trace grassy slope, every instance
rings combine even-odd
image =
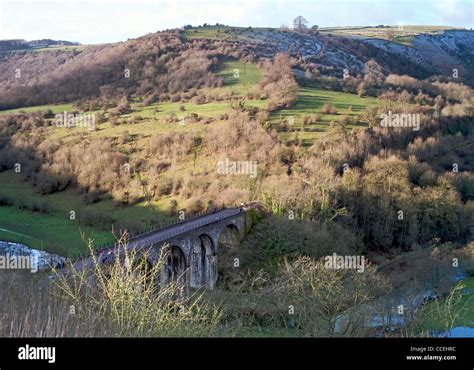
[[[21,108],[0,111],[0,114],[5,114],[22,112],[26,112],[47,111],[49,108],[55,114],[62,113],[66,111],[70,112],[75,110],[72,104],[58,104],[56,105],[48,105],[36,106]]]
[[[439,34],[447,30],[456,29],[452,27],[438,26],[426,26],[404,25],[392,26],[385,28],[361,27],[359,28],[355,27],[325,28],[321,29],[321,33],[326,34],[332,34],[351,37],[374,38],[378,39],[391,40],[392,42],[408,46],[412,46],[412,39],[419,34],[427,34],[434,35]]]
[[[271,117],[271,125],[276,128],[282,120],[288,122],[289,118],[293,116],[294,122],[293,127],[305,144],[309,144],[328,129],[332,121],[337,122],[343,114],[352,117],[357,115],[367,107],[376,103],[376,99],[371,97],[360,97],[355,94],[325,90],[320,88],[300,88],[297,101],[292,107],[274,112]],[[304,132],[301,132],[302,116],[311,114],[316,113],[319,117],[317,124],[306,124]],[[323,107],[326,102],[336,107],[337,111],[337,115],[323,114]],[[288,139],[294,138],[294,133],[289,132],[282,133],[283,138]],[[349,130],[358,126],[348,125]]]
[[[205,27],[195,27],[184,31],[183,36],[188,39],[197,39],[202,38],[214,40],[216,39],[237,38],[241,40],[252,40],[253,38],[252,32],[257,31],[270,31],[275,30],[275,28],[255,27],[254,28],[242,27],[216,26],[209,26]]]
[[[445,30],[455,29],[456,28],[445,26],[431,26],[403,25],[398,26],[392,26],[384,28],[366,27],[343,27],[325,28],[321,28],[320,32],[340,35],[353,36],[360,36],[362,37],[388,39],[386,38],[393,33],[394,38],[422,34],[437,34],[441,33]]]
[[[69,50],[82,51],[86,48],[92,46],[90,45],[50,45],[50,46],[32,49],[32,51],[38,52],[57,51],[67,51]]]
[[[81,239],[79,223],[68,220],[69,211],[92,210],[99,213],[111,215],[115,222],[130,222],[141,224],[144,228],[154,224],[168,220],[164,213],[168,197],[148,203],[144,202],[131,206],[117,207],[112,200],[104,200],[91,205],[84,205],[82,196],[73,190],[45,195],[39,195],[33,186],[25,182],[13,171],[0,172],[0,195],[29,206],[39,199],[46,202],[48,206],[48,214],[40,214],[25,210],[19,210],[15,207],[0,207],[0,228],[9,231],[0,231],[0,240],[21,242],[34,247],[47,249],[65,255],[73,255],[86,251],[86,243]],[[132,113],[122,116],[123,120],[132,115],[139,115],[145,119],[133,125],[125,124],[113,127],[107,123],[101,124],[98,131],[87,133],[92,137],[119,137],[126,131],[133,135],[137,135],[138,148],[143,148],[148,142],[151,136],[159,133],[195,130],[205,130],[206,126],[202,124],[191,124],[165,123],[162,119],[171,114],[187,116],[193,112],[202,117],[216,117],[232,110],[229,102],[223,101],[204,104],[182,103],[162,103],[145,107],[139,102],[132,103]],[[220,93],[230,92],[236,97],[241,97],[260,80],[262,72],[255,66],[238,61],[225,61],[216,73],[224,78],[224,86],[218,89]],[[93,237],[98,245],[113,239],[112,230],[106,231],[97,228],[85,228],[81,226],[82,231],[87,230],[87,237]],[[51,109],[55,113],[75,110],[71,104],[54,105],[30,107],[1,112],[35,111]],[[79,131],[88,132],[83,128],[65,129],[51,126],[49,136],[73,141],[73,135]],[[251,100],[246,103],[251,106],[262,107],[265,100]],[[192,162],[180,164],[185,167],[193,166]],[[234,77],[235,69],[239,69],[239,78]],[[185,106],[185,111],[180,113],[179,106]]]
[[[95,238],[96,246],[113,240],[112,227],[108,230],[102,230],[97,227],[87,227],[69,219],[69,211],[74,210],[78,216],[85,210],[112,215],[115,222],[131,220],[135,223],[140,223],[145,227],[158,222],[163,222],[167,220],[160,211],[163,201],[154,203],[150,205],[143,203],[136,205],[124,207],[116,207],[112,200],[106,200],[90,205],[84,205],[82,196],[71,190],[45,195],[39,195],[31,184],[24,182],[12,171],[0,172],[0,195],[30,206],[40,198],[48,207],[48,214],[40,214],[25,210],[19,210],[15,207],[0,207],[0,229],[6,229],[12,233],[0,232],[0,240],[17,241],[15,242],[30,241],[27,245],[58,251],[65,255],[77,254],[87,250],[86,246],[82,240],[79,230],[86,231],[86,236]],[[13,233],[25,234],[27,238],[18,236]],[[39,240],[29,240],[29,236]]]
[[[226,89],[234,91],[241,95],[245,93],[259,82],[262,76],[262,71],[251,64],[238,61],[224,61],[217,73],[217,75],[224,78],[224,85]]]
[[[0,228],[36,238],[27,244],[54,250],[59,249],[65,255],[74,254],[85,250],[85,244],[80,237],[78,224],[69,222],[69,210],[92,210],[102,214],[111,215],[115,222],[132,222],[146,227],[166,218],[164,211],[169,197],[148,203],[144,202],[131,206],[117,207],[112,200],[103,200],[93,205],[84,205],[82,196],[73,190],[39,196],[31,185],[22,181],[12,170],[0,174],[0,194],[14,200],[32,205],[38,198],[47,202],[49,211],[48,215],[40,215],[24,210],[20,212],[14,208],[0,207],[5,216],[0,218]],[[132,103],[132,112],[119,118],[121,120],[133,115],[139,115],[144,119],[134,124],[123,124],[112,127],[107,123],[101,124],[98,131],[86,133],[91,137],[119,137],[125,132],[136,136],[138,149],[143,149],[153,135],[168,132],[176,132],[193,130],[204,131],[207,126],[201,123],[189,124],[165,123],[164,118],[171,114],[186,117],[194,112],[202,117],[218,118],[221,114],[230,112],[232,108],[230,101],[221,101],[202,104],[171,102],[155,104],[147,107],[137,101]],[[321,117],[316,125],[306,125],[305,132],[299,132],[300,137],[309,144],[329,127],[330,121],[336,121],[342,114],[355,115],[367,106],[376,102],[371,98],[360,98],[354,94],[322,90],[318,88],[301,88],[297,102],[293,107],[273,113],[271,117],[271,125],[277,125],[279,120],[295,116],[295,129],[299,130],[301,116],[316,112]],[[256,85],[262,76],[262,71],[255,66],[238,61],[227,60],[222,63],[216,73],[224,78],[224,86],[217,89],[202,89],[203,93],[230,94],[234,97],[242,97]],[[61,138],[66,141],[74,139],[74,133],[87,130],[83,128],[64,129],[52,126],[50,130],[50,137]],[[195,161],[190,160],[179,164],[177,170],[205,171],[209,158],[199,158]],[[22,110],[30,111],[51,109],[54,113],[75,110],[70,103],[52,106],[30,107]],[[111,230],[106,231],[95,228],[89,229],[99,244],[111,239]],[[333,104],[338,110],[338,115],[322,115],[322,107],[325,102]],[[0,240],[20,241],[25,239],[16,234],[2,232]],[[246,104],[250,106],[262,107],[266,104],[266,100],[248,100]],[[294,134],[282,132],[282,137],[289,137]],[[184,106],[186,111],[180,112],[180,106]],[[178,198],[178,207],[183,206]],[[235,77],[236,69],[239,77]],[[352,106],[352,112],[347,111]]]
[[[47,250],[65,256],[75,256],[83,253],[87,251],[87,241],[90,237],[97,245],[111,240],[112,236],[110,232],[101,231],[88,227],[81,226],[75,221],[70,221],[67,217],[47,214],[38,214],[31,212],[10,207],[0,207],[0,240],[4,240],[22,243],[34,248]]]

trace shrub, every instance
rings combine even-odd
[[[199,104],[198,105],[206,103],[206,96],[201,94],[198,95],[192,98],[192,102],[195,104]]]
[[[414,78],[406,75],[402,75],[390,74],[386,77],[386,83],[390,85],[398,87],[405,88],[411,91],[415,91],[422,88],[422,82]]]
[[[173,94],[170,99],[171,102],[179,102],[181,99],[180,94]]]
[[[50,206],[46,200],[35,200],[33,203],[31,210],[34,212],[45,213],[49,213],[50,211]]]
[[[109,215],[96,211],[92,209],[84,209],[79,212],[79,221],[83,224],[87,226],[92,226],[101,228],[109,231],[113,222],[112,219]]]
[[[143,102],[144,106],[148,106],[157,102],[157,96],[154,94],[152,94],[145,98]]]
[[[204,204],[201,198],[190,198],[186,203],[186,212],[192,214],[200,212],[204,210]]]
[[[130,112],[130,105],[126,96],[123,96],[119,102],[115,110],[115,113],[118,115],[122,115]]]
[[[461,201],[465,202],[474,200],[474,175],[468,172],[463,172],[455,174],[450,172],[449,176],[450,180],[454,183],[454,185],[460,194],[461,196]]]
[[[265,64],[265,74],[261,81],[260,86],[263,90],[269,99],[268,108],[271,111],[281,107],[289,107],[297,100],[298,86],[293,76],[290,58],[287,54],[276,53],[273,63],[269,62]]]
[[[310,115],[303,115],[301,119],[303,124],[316,124],[319,119],[319,116],[315,113],[314,113]]]
[[[126,236],[118,240],[117,247],[105,263],[101,263],[95,253],[91,253],[94,258],[90,272],[79,271],[70,265],[70,275],[57,274],[57,289],[72,300],[80,312],[95,312],[108,325],[116,327],[120,336],[164,336],[168,337],[181,336],[216,336],[221,315],[221,311],[211,304],[203,302],[202,294],[187,295],[184,284],[184,275],[167,282],[161,279],[161,273],[166,268],[165,263],[169,253],[166,245],[162,247],[160,257],[150,266],[150,255],[127,248]],[[92,274],[93,278],[84,279],[86,273]]]
[[[333,114],[333,115],[337,114],[337,110],[332,104],[328,103],[324,103],[323,107],[322,109],[325,114]]]
[[[343,115],[339,118],[339,122],[343,125],[345,126],[351,124],[352,120],[350,116],[346,115]]]
[[[0,205],[3,206],[10,206],[14,205],[14,200],[6,196],[2,195],[0,195]]]
[[[160,178],[157,183],[156,187],[156,191],[155,196],[160,197],[166,195],[170,195],[172,191],[173,187],[173,179],[172,179],[168,177],[160,177]]]
[[[294,315],[284,315],[292,318],[287,320],[286,325],[304,330],[307,335],[315,336],[350,335],[361,335],[365,329],[364,324],[364,315],[350,310],[354,307],[367,303],[385,291],[389,285],[382,277],[377,274],[376,269],[366,265],[364,273],[360,273],[355,270],[347,269],[328,269],[325,264],[325,260],[315,261],[309,257],[301,256],[292,261],[286,261],[281,264],[277,278],[273,280],[270,291],[275,291],[273,301],[282,312],[288,312],[288,306],[295,307]]]

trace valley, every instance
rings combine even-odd
[[[66,335],[78,336],[108,333],[113,336],[434,336],[458,328],[472,328],[473,222],[474,218],[473,131],[473,31],[439,26],[303,28],[208,26],[184,27],[152,33],[123,42],[2,52],[0,76],[0,241],[15,243],[78,261],[116,243],[128,243],[129,237],[220,209],[237,210],[251,204],[243,222],[252,226],[237,244],[229,236],[212,238],[199,232],[185,240],[186,256],[176,241],[171,256],[130,275],[127,265],[103,272],[101,263],[92,267],[99,280],[113,283],[100,285],[103,301],[81,296],[76,287],[61,279],[59,290],[84,310],[94,328],[74,321]],[[179,285],[164,286],[160,268],[166,270],[172,281],[179,270],[191,281],[218,275],[212,289],[196,289],[182,301],[183,316],[176,316],[175,309],[163,303],[184,295]],[[324,258],[335,254],[365,261],[362,269],[324,268]],[[418,126],[383,124],[385,118],[408,114]],[[34,280],[22,275],[2,275],[2,284],[17,288],[11,281]],[[56,124],[59,117],[67,119],[71,115],[81,124]],[[69,303],[51,298],[46,293],[44,306]],[[20,291],[25,307],[41,310]],[[158,299],[150,280],[163,287]],[[119,287],[124,288],[130,300],[122,302]],[[402,320],[396,312],[401,304],[406,311]],[[465,287],[451,278],[462,275]],[[0,300],[15,307],[7,295]],[[19,68],[21,80],[10,72]]]

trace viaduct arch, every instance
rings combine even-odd
[[[157,264],[164,251],[164,264],[161,275],[161,281],[165,283],[174,282],[187,285],[186,287],[198,289],[202,288],[213,289],[218,281],[220,268],[231,267],[231,262],[228,256],[231,251],[239,247],[242,240],[251,227],[251,218],[246,216],[246,209],[242,207],[211,212],[159,229],[132,237],[127,246],[127,249],[146,250],[148,258],[143,264],[143,268],[149,269]],[[112,248],[106,248],[98,252],[100,261],[106,261],[111,252]],[[76,268],[86,268],[91,262],[92,257],[76,262]]]

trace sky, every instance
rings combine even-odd
[[[309,25],[332,26],[397,25],[437,25],[474,28],[474,0],[295,0],[125,0],[90,0],[86,1],[70,0],[0,0],[0,39],[25,39],[30,40],[46,38],[73,41],[88,44],[122,41],[165,29],[180,27],[186,24],[197,25],[205,23],[212,24],[218,23],[235,26],[278,27],[283,24],[290,25],[295,16],[302,15],[308,20]]]

